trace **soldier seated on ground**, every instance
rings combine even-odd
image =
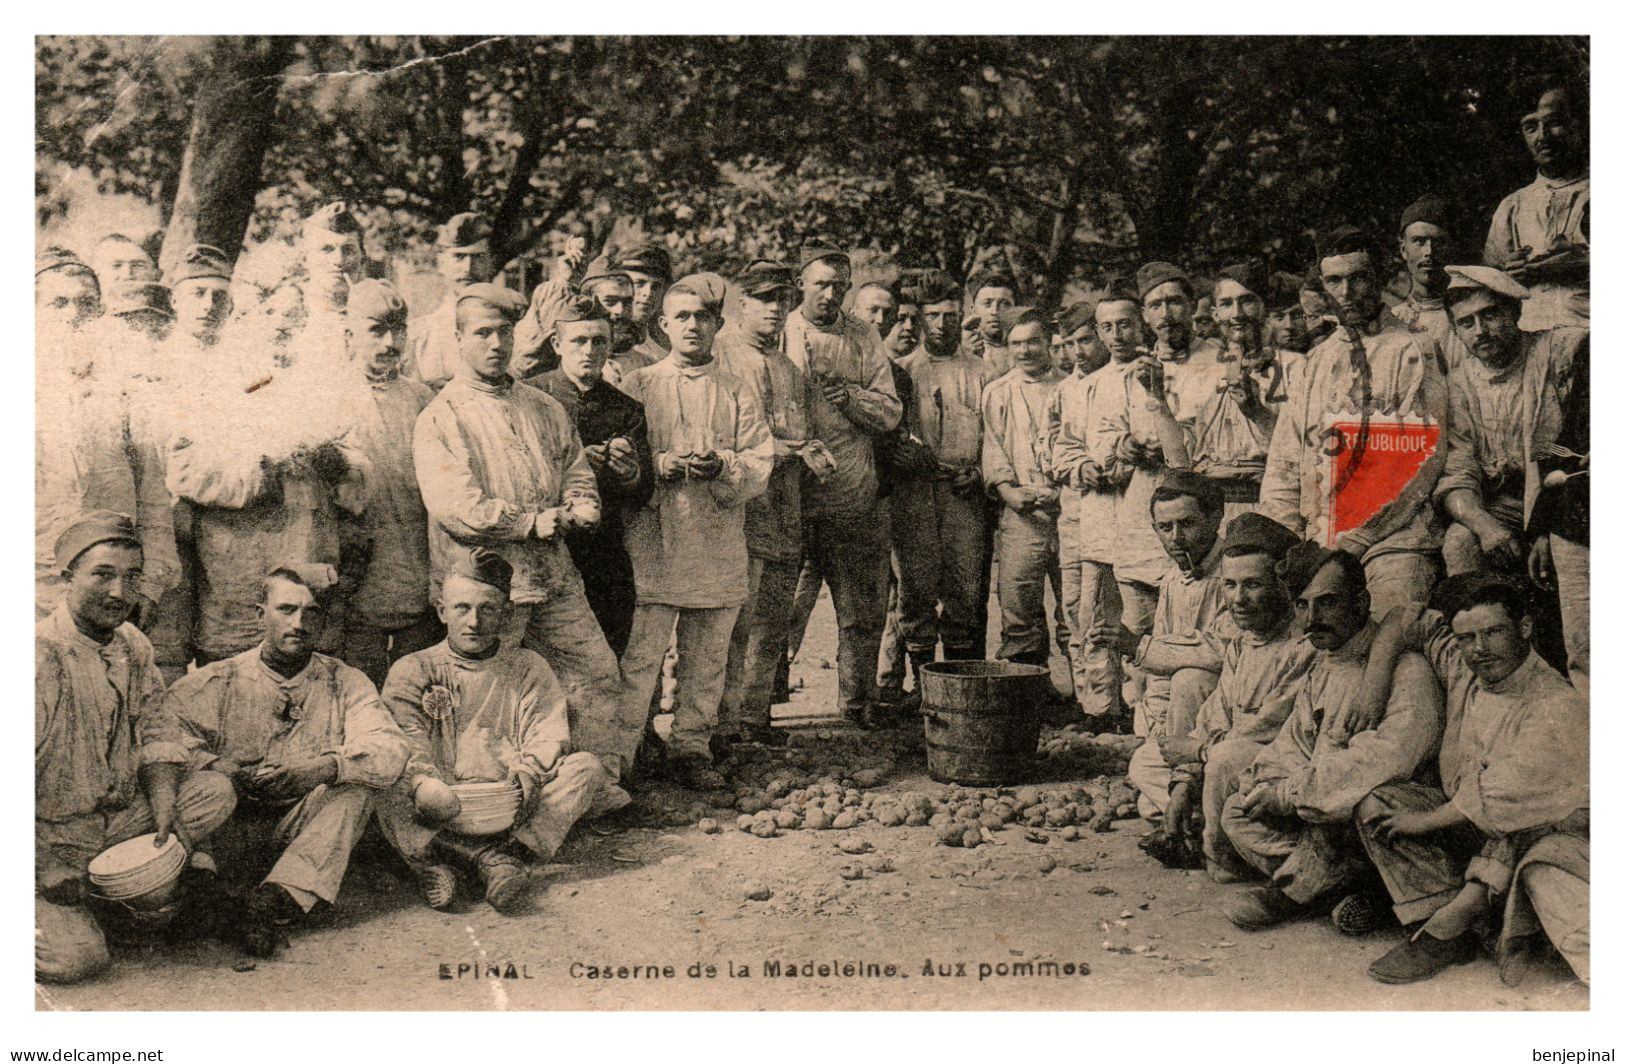
[[[379,800],[379,827],[413,870],[428,906],[445,910],[454,900],[456,881],[451,859],[470,865],[478,872],[488,904],[505,913],[523,903],[534,859],[539,864],[554,856],[573,825],[599,801],[608,781],[600,761],[588,752],[571,753],[566,697],[550,666],[534,651],[502,644],[513,568],[497,553],[478,547],[445,574],[438,607],[448,637],[438,645],[407,656],[392,667],[382,697],[410,744],[411,757],[399,785]],[[519,809],[510,829],[474,836],[457,831],[462,805],[451,785],[507,781],[520,790]]]

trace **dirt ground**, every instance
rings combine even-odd
[[[1537,965],[1521,988],[1504,988],[1489,960],[1452,969],[1432,981],[1409,987],[1384,987],[1365,976],[1366,966],[1397,942],[1397,931],[1347,939],[1322,920],[1255,934],[1239,933],[1219,912],[1228,891],[1199,873],[1162,870],[1135,848],[1147,825],[1132,819],[1072,841],[1029,842],[1018,829],[995,832],[991,843],[972,850],[939,847],[930,827],[883,828],[872,822],[847,831],[793,831],[765,840],[733,828],[734,811],[722,810],[720,834],[683,828],[635,828],[607,836],[581,828],[537,883],[528,911],[504,918],[476,899],[462,897],[451,914],[428,910],[382,860],[358,860],[335,912],[317,926],[300,932],[276,959],[248,964],[223,945],[207,944],[120,951],[111,974],[76,987],[37,987],[37,1008],[66,1010],[935,1009],[1347,1009],[1572,1010],[1589,1008],[1589,995],[1556,960]],[[834,623],[827,597],[819,603],[795,678],[805,686],[775,712],[807,743],[843,730],[827,719],[834,704]],[[877,790],[942,792],[919,764],[906,762]],[[842,839],[868,840],[874,850],[855,859],[837,847]],[[869,866],[864,879],[842,879],[841,869],[856,862]]]

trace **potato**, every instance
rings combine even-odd
[[[1002,830],[1006,823],[993,813],[985,813],[976,821],[980,826],[992,831]]]
[[[1118,805],[1114,811],[1116,819],[1131,819],[1137,815],[1137,808],[1135,803],[1131,802],[1125,802]]]
[[[1078,841],[1081,837],[1080,829],[1076,826],[1068,826],[1061,831],[1061,838],[1065,841]]]
[[[937,812],[930,816],[927,821],[928,825],[934,828],[944,828],[954,823],[954,819],[948,812]]]
[[[789,781],[781,777],[778,777],[769,782],[766,788],[766,793],[769,798],[780,798],[787,794],[790,789]]]
[[[810,830],[824,830],[830,827],[832,818],[819,806],[808,810],[803,821],[803,826]]]
[[[917,811],[908,814],[905,821],[906,826],[913,827],[925,826],[929,823],[930,817],[923,812]]]
[[[788,809],[780,809],[775,816],[776,825],[782,829],[795,829],[801,827],[802,819],[795,811]]]
[[[1069,812],[1063,807],[1049,810],[1045,816],[1045,826],[1055,828],[1063,827],[1071,823],[1072,817]]]
[[[701,832],[707,834],[715,834],[720,831],[720,827],[717,821],[711,818],[702,818],[698,823],[698,827]]]
[[[1045,854],[1038,859],[1037,866],[1039,872],[1043,874],[1047,874],[1053,871],[1057,866],[1057,862],[1055,858],[1049,854]]]
[[[979,825],[973,825],[964,827],[962,845],[966,848],[974,848],[982,844],[981,829]]]
[[[963,827],[955,823],[944,823],[937,826],[936,831],[937,844],[956,847],[962,846],[965,834]]]
[[[738,799],[734,794],[726,792],[719,792],[712,800],[712,804],[719,808],[726,809],[736,808]]]
[[[892,805],[880,807],[874,818],[884,827],[895,827],[903,825],[908,817],[900,806]]]
[[[838,830],[842,830],[849,829],[856,826],[858,821],[856,814],[850,811],[843,811],[840,815],[836,816],[832,822],[831,827]]]
[[[1110,815],[1105,813],[1101,813],[1096,815],[1089,823],[1089,827],[1094,831],[1098,833],[1104,833],[1111,830],[1112,819]]]
[[[874,787],[884,780],[886,774],[884,770],[876,768],[867,768],[852,773],[852,778],[859,787]]]
[[[760,838],[771,838],[778,836],[778,829],[774,823],[757,821],[752,824],[750,831],[753,836]]]
[[[766,808],[767,803],[763,797],[756,793],[750,793],[740,798],[736,806],[743,814],[755,814]]]
[[[749,831],[753,825],[754,821],[753,816],[742,814],[736,818],[736,825],[740,831]]]

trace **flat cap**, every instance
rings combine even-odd
[[[1216,280],[1228,280],[1238,284],[1247,291],[1263,299],[1269,284],[1269,275],[1263,263],[1256,260],[1225,265],[1218,271]]]
[[[362,230],[359,220],[345,201],[335,201],[323,205],[306,218],[303,224],[303,232],[323,231],[340,234],[360,234]]]
[[[1448,207],[1442,198],[1433,194],[1426,194],[1415,201],[1402,213],[1399,226],[1399,232],[1402,236],[1410,225],[1420,222],[1431,224],[1445,230],[1449,230],[1448,215]]]
[[[196,244],[189,247],[174,265],[170,280],[170,287],[188,280],[211,278],[231,281],[232,263],[223,251],[210,245]]]
[[[466,212],[455,215],[438,229],[435,242],[436,247],[444,249],[457,249],[484,250],[488,248],[491,231],[490,225],[483,215],[473,212]]]
[[[771,260],[759,259],[750,263],[734,281],[739,290],[747,295],[759,297],[768,295],[776,291],[795,288],[795,274],[788,265]]]
[[[722,309],[726,291],[726,281],[711,271],[686,275],[675,282],[668,291],[668,295],[673,291],[685,291],[698,296],[707,308],[720,315]]]
[[[624,266],[607,255],[601,255],[587,265],[580,284],[582,288],[599,280],[619,280],[631,285],[632,279]]]
[[[1277,560],[1282,559],[1290,550],[1301,542],[1298,536],[1279,523],[1261,514],[1249,511],[1237,514],[1226,527],[1221,553],[1265,553]]]
[[[820,240],[810,240],[802,245],[799,254],[798,271],[803,271],[814,262],[829,260],[850,267],[850,257],[832,243]]]
[[[1063,337],[1068,336],[1082,328],[1094,324],[1095,304],[1087,301],[1080,301],[1063,308],[1057,318],[1057,332]]]
[[[1376,243],[1364,229],[1350,225],[1340,225],[1317,238],[1317,261],[1331,257],[1364,252],[1373,258],[1374,264],[1377,257]]]
[[[497,589],[508,595],[511,591],[513,570],[511,565],[499,552],[483,547],[477,547],[465,552],[458,552],[449,566],[449,572]]]
[[[115,317],[144,312],[158,313],[167,317],[172,315],[169,290],[160,283],[149,282],[126,282],[118,284],[106,295],[104,300],[107,311]]]
[[[51,245],[38,250],[36,254],[35,270],[36,276],[55,270],[66,270],[72,272],[81,272],[94,275],[93,269],[76,254],[67,248],[55,245]]]
[[[1136,274],[1136,288],[1138,298],[1143,301],[1150,292],[1163,284],[1174,282],[1181,284],[1188,293],[1194,294],[1194,288],[1191,280],[1184,270],[1170,263],[1159,261],[1153,261],[1140,267]]]
[[[367,319],[392,325],[405,325],[407,318],[407,307],[404,300],[394,285],[387,281],[376,279],[365,279],[353,285],[349,291],[346,308],[346,316],[352,319]]]
[[[1495,602],[1519,605],[1517,611],[1520,616],[1528,610],[1522,605],[1529,600],[1529,589],[1514,579],[1487,570],[1478,570],[1448,577],[1433,588],[1428,601],[1428,608],[1440,612],[1448,623],[1456,614],[1479,605]]]
[[[502,285],[488,282],[471,285],[457,291],[457,304],[471,300],[481,302],[502,312],[511,320],[517,320],[527,310],[527,303],[520,294]]]
[[[119,542],[140,548],[141,544],[134,520],[128,515],[107,510],[97,510],[81,514],[58,535],[54,547],[55,564],[59,570],[65,570],[82,554],[91,547],[103,542]]]
[[[1290,310],[1301,306],[1300,295],[1305,283],[1302,277],[1290,273],[1277,271],[1270,274],[1266,291],[1261,294],[1264,300],[1267,312],[1277,312]]]
[[[1524,300],[1530,297],[1531,291],[1503,271],[1487,266],[1450,266],[1444,268],[1450,279],[1445,295],[1446,302],[1452,305],[1468,298],[1475,293],[1482,292],[1513,300]]]
[[[1008,339],[1010,332],[1021,324],[1032,322],[1038,322],[1046,325],[1046,332],[1049,328],[1042,314],[1034,306],[1016,306],[999,310],[998,315],[999,322],[1004,335]]]
[[[643,241],[624,250],[616,257],[617,265],[623,270],[636,272],[656,277],[668,282],[672,279],[672,268],[670,254],[664,246],[654,241]]]

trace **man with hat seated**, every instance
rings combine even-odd
[[[1304,357],[1267,345],[1263,293],[1268,286],[1261,263],[1230,264],[1221,269],[1213,289],[1215,315],[1225,345],[1220,360],[1222,370],[1216,390],[1200,402],[1195,418],[1194,467],[1219,483],[1227,495],[1226,520],[1257,508],[1260,485],[1279,408],[1286,402]]]
[[[1444,721],[1443,695],[1424,659],[1412,653],[1398,662],[1394,689],[1378,720],[1351,722],[1348,711],[1356,701],[1377,627],[1369,615],[1363,568],[1354,557],[1310,543],[1293,546],[1281,567],[1304,633],[1296,642],[1313,646],[1306,676],[1281,698],[1291,711],[1273,739],[1255,755],[1222,806],[1222,836],[1251,867],[1271,878],[1268,885],[1249,889],[1224,905],[1225,915],[1242,930],[1257,930],[1331,910],[1334,927],[1347,934],[1361,934],[1378,925],[1377,907],[1365,893],[1375,878],[1361,850],[1353,823],[1355,807],[1375,788],[1390,781],[1431,780]]]
[[[262,579],[259,612],[264,635],[258,646],[196,670],[180,679],[165,695],[165,708],[184,729],[193,767],[229,776],[237,796],[236,814],[218,843],[223,864],[258,876],[261,855],[280,850],[270,870],[248,896],[239,928],[244,949],[256,956],[273,956],[281,940],[280,926],[299,919],[321,903],[335,903],[351,854],[369,818],[377,794],[396,783],[407,760],[407,742],[364,674],[315,649],[327,617],[327,597],[322,590],[325,565],[292,560],[275,565]]]
[[[1443,375],[1430,337],[1409,331],[1384,313],[1378,267],[1384,259],[1365,232],[1346,226],[1332,230],[1321,242],[1318,270],[1324,295],[1340,326],[1313,350],[1278,416],[1260,489],[1260,511],[1308,540],[1349,552],[1364,562],[1374,613],[1423,599],[1437,577],[1437,554],[1442,530],[1430,497],[1443,465],[1446,398]]]
[[[93,857],[113,845],[153,831],[162,846],[173,834],[191,851],[231,815],[235,801],[230,781],[215,772],[188,771],[183,733],[163,702],[163,684],[147,639],[129,622],[142,580],[143,554],[138,532],[130,517],[105,510],[84,513],[60,531],[53,550],[64,584],[62,601],[36,625],[35,860],[36,978],[49,982],[76,982],[104,970],[111,963],[102,930],[87,904],[87,866]],[[213,863],[194,851],[181,888],[195,894],[205,886]]]
[[[693,789],[717,789],[724,781],[713,768],[710,741],[716,729],[731,636],[749,589],[749,556],[746,533],[747,505],[766,489],[774,467],[774,441],[749,386],[718,368],[712,345],[722,322],[723,282],[714,276],[694,275],[666,289],[661,327],[674,346],[670,357],[625,377],[621,388],[644,406],[657,483],[651,501],[628,517],[626,538],[637,586],[637,605],[631,635],[622,662],[626,685],[612,756],[629,765],[643,736],[650,702],[675,630],[677,692],[667,763],[679,780]]]
[[[885,621],[890,543],[881,508],[875,450],[879,438],[896,429],[903,416],[889,361],[875,328],[846,313],[841,306],[851,286],[851,263],[846,253],[825,243],[810,242],[801,249],[798,283],[802,304],[788,316],[783,345],[788,358],[808,377],[810,435],[823,443],[835,466],[826,476],[807,482],[802,499],[804,546],[810,566],[829,583],[839,630],[837,657],[840,711],[851,721],[866,722],[874,701],[879,648]]]
[[[458,294],[465,287],[490,281],[494,272],[490,246],[490,225],[482,215],[472,212],[456,214],[437,230],[435,242],[437,271],[449,287],[445,298],[428,314],[418,316],[412,323],[402,364],[402,375],[419,380],[437,392],[456,374],[462,363],[456,336],[455,314]]]
[[[1227,799],[1237,790],[1238,781],[1263,746],[1275,738],[1310,665],[1313,649],[1293,627],[1293,601],[1275,567],[1298,541],[1290,532],[1261,515],[1244,512],[1228,522],[1218,564],[1222,595],[1237,636],[1224,645],[1217,684],[1197,711],[1192,729],[1180,734],[1170,724],[1161,743],[1165,759],[1173,769],[1165,828],[1166,850],[1147,849],[1173,867],[1206,867],[1215,880],[1226,881],[1249,871],[1227,841],[1219,819]],[[1200,847],[1189,845],[1199,810],[1201,821]]]
[[[513,910],[525,897],[531,862],[546,863],[562,845],[572,826],[592,807],[606,781],[601,764],[590,753],[572,752],[565,696],[551,668],[538,654],[520,647],[503,645],[501,637],[511,593],[512,567],[495,551],[478,547],[459,556],[442,580],[437,608],[448,634],[442,643],[406,656],[392,667],[381,697],[411,746],[411,755],[398,786],[380,797],[377,822],[416,875],[425,901],[431,908],[446,909],[454,899],[457,878],[446,860],[455,858],[477,870],[487,902],[502,913]],[[522,794],[513,827],[492,835],[466,836],[449,826],[463,810],[451,784],[508,781]]]
[[[1479,572],[1452,576],[1435,588],[1425,613],[1418,607],[1398,608],[1383,618],[1351,716],[1357,726],[1379,718],[1397,683],[1395,663],[1405,651],[1421,651],[1446,691],[1446,722],[1438,760],[1440,787],[1416,781],[1383,783],[1361,802],[1355,812],[1361,840],[1383,879],[1408,938],[1369,967],[1371,977],[1385,983],[1417,982],[1475,957],[1480,924],[1497,918],[1502,925],[1496,954],[1506,983],[1518,983],[1542,931],[1582,981],[1589,981],[1589,709],[1587,700],[1534,652],[1525,589],[1497,573]]]
[[[1182,269],[1163,261],[1144,264],[1135,276],[1143,321],[1155,340],[1151,350],[1143,352],[1123,379],[1123,387],[1103,399],[1102,415],[1107,425],[1101,444],[1111,463],[1107,474],[1127,481],[1122,504],[1119,509],[1113,569],[1123,603],[1123,622],[1131,631],[1144,636],[1160,584],[1169,571],[1169,559],[1150,520],[1150,501],[1168,470],[1191,468],[1199,411],[1214,394],[1222,378],[1217,341],[1197,339],[1190,323],[1195,301],[1193,283]]]
[[[1588,517],[1588,436],[1589,330],[1561,326],[1537,333],[1522,332],[1518,323],[1530,291],[1504,273],[1488,266],[1450,266],[1445,301],[1466,355],[1448,376],[1450,410],[1444,469],[1433,492],[1453,521],[1444,534],[1443,549],[1447,572],[1454,574],[1486,568],[1521,576],[1533,547],[1529,566],[1543,582],[1554,574],[1561,598],[1566,588],[1572,595],[1561,615],[1572,673],[1587,674],[1589,669],[1588,616],[1573,600],[1572,592],[1585,593],[1589,582]],[[1560,525],[1540,523],[1537,518],[1558,509],[1570,514]],[[1560,476],[1548,487],[1545,478],[1555,472]]]
[[[366,463],[366,497],[358,532],[365,542],[365,561],[350,599],[340,658],[365,673],[375,685],[382,683],[394,661],[435,643],[443,631],[431,607],[427,516],[416,479],[411,447],[416,420],[434,394],[425,383],[401,376],[400,366],[407,336],[407,306],[397,290],[387,281],[369,279],[358,282],[350,291],[345,330],[351,361],[346,374],[364,382],[364,390],[351,388],[348,397],[353,400],[349,440]]]
[[[589,604],[581,578],[564,541],[569,531],[597,526],[602,508],[593,466],[567,413],[549,394],[509,376],[515,323],[526,307],[520,295],[495,284],[476,284],[457,293],[457,334],[463,361],[457,373],[420,415],[414,431],[414,466],[430,522],[431,589],[436,595],[443,575],[466,549],[482,545],[498,552],[513,568],[511,613],[502,640],[542,654],[563,684],[570,707],[571,734],[576,746],[599,755],[613,781],[631,770],[630,758],[616,758],[621,687],[620,669]],[[618,786],[608,792],[622,807],[631,800]]]
[[[1051,472],[1047,416],[1059,379],[1050,361],[1048,327],[1034,307],[1015,307],[1001,312],[1001,330],[1012,354],[1014,368],[989,384],[981,397],[982,442],[981,455],[982,479],[987,492],[1001,503],[994,549],[998,558],[998,597],[1001,615],[1001,643],[997,657],[1023,664],[1047,665],[1050,649],[1050,632],[1045,616],[1045,588],[1049,586],[1055,603],[1055,643],[1064,651],[1068,641],[1060,575],[1057,523],[1061,498]]]
[[[601,518],[597,527],[575,527],[565,535],[572,560],[582,577],[588,602],[613,653],[623,654],[630,634],[636,599],[631,560],[625,545],[624,528],[625,515],[648,501],[654,491],[654,475],[643,408],[605,379],[614,325],[599,302],[584,293],[560,303],[551,336],[560,365],[532,379],[531,383],[557,401],[571,417],[594,473],[601,504]]]
[[[784,745],[785,733],[772,731],[770,710],[779,661],[785,655],[801,557],[801,484],[808,467],[802,453],[810,445],[805,377],[781,350],[784,322],[796,303],[793,270],[781,263],[757,259],[733,281],[737,309],[735,318],[719,332],[713,348],[719,370],[743,384],[766,420],[773,444],[773,467],[763,493],[745,504],[745,535],[748,564],[748,592],[730,638],[725,684],[719,713],[722,738]]]

